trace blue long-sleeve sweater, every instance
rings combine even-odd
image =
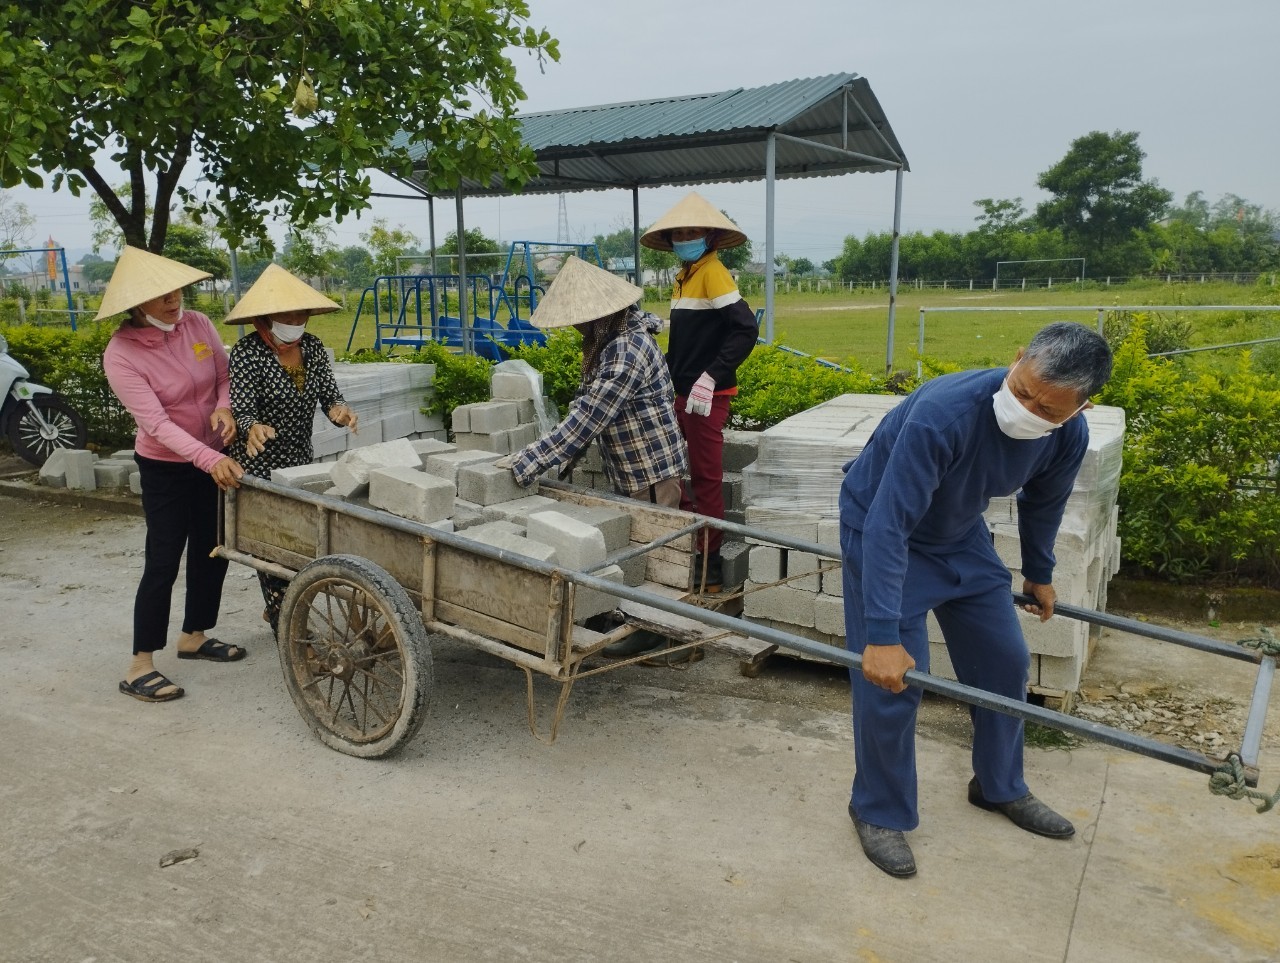
[[[986,526],[982,516],[992,497],[1018,493],[1018,514],[1024,576],[1035,583],[1050,584],[1054,563],[1053,546],[1065,505],[1089,442],[1086,419],[1076,416],[1045,439],[1012,440],[998,429],[992,399],[1008,371],[1003,368],[946,375],[923,384],[883,419],[860,456],[846,465],[840,503],[842,523],[862,532],[864,559],[862,588],[869,643],[897,644],[908,547],[936,554],[967,541],[976,526]]]

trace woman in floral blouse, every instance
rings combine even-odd
[[[339,392],[323,342],[304,330],[311,315],[336,311],[339,306],[279,266],[272,263],[228,315],[225,324],[251,323],[255,330],[237,342],[230,352],[230,401],[238,433],[231,453],[248,474],[269,478],[272,469],[310,464],[313,459],[312,438],[314,415],[318,403],[332,423],[356,431],[358,418]],[[266,609],[263,616],[277,632],[281,602],[288,582],[259,572]]]

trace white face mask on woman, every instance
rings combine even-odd
[[[273,322],[272,327],[272,332],[273,336],[283,343],[292,343],[300,339],[305,332],[306,324],[285,324],[278,322]]]
[[[177,323],[171,324],[166,324],[148,314],[144,314],[144,317],[147,322],[158,329],[165,332],[172,332],[175,328]]]
[[[1022,405],[1010,388],[1007,375],[999,390],[993,395],[994,411],[1000,430],[1007,436],[1016,440],[1032,440],[1047,436],[1084,408],[1084,403],[1061,423],[1057,423],[1041,418]],[[1016,366],[1016,362],[1009,370],[1010,375]]]

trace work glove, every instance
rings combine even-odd
[[[710,415],[715,385],[714,379],[705,371],[695,382],[688,395],[685,410],[686,415],[690,413],[705,417]]]

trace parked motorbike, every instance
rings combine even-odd
[[[9,354],[7,340],[0,333],[0,431],[4,432],[16,454],[36,466],[42,466],[53,452],[60,448],[83,449],[87,441],[87,429],[83,418],[67,400],[48,387],[29,381],[29,372]]]

